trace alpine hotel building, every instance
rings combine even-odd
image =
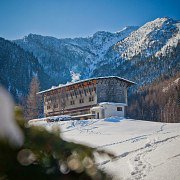
[[[97,118],[97,119],[101,118],[105,118],[113,116],[119,116],[124,117],[124,110],[127,105],[127,88],[135,83],[126,79],[114,76],[109,76],[105,77],[94,78],[83,80],[49,89],[44,91],[38,92],[43,96],[44,108],[44,113],[45,117],[54,116],[65,115],[69,115],[75,118],[80,119]]]

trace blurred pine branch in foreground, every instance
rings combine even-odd
[[[21,140],[19,144],[16,143],[16,138],[13,142],[13,137],[9,138],[7,135],[3,136],[0,132],[0,180],[13,179],[23,180],[36,179],[63,179],[67,180],[74,179],[72,180],[79,179],[104,179],[111,179],[111,176],[105,172],[99,169],[95,162],[95,154],[100,156],[103,155],[108,155],[109,157],[113,157],[112,154],[83,145],[65,141],[60,137],[60,132],[59,128],[55,128],[50,132],[42,127],[28,126],[24,119],[22,112],[20,108],[15,108],[15,119],[20,129],[18,128],[22,137],[19,136]],[[3,125],[4,121],[3,114],[0,118],[0,125]],[[3,101],[0,95],[0,105]]]

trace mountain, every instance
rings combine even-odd
[[[45,71],[52,77],[53,77],[57,84],[62,83],[66,83],[67,81],[71,81],[71,76],[72,72],[80,73],[82,79],[87,78],[93,76],[93,71],[97,68],[97,63],[102,61],[107,51],[116,43],[121,40],[125,38],[132,32],[138,28],[136,27],[127,27],[122,30],[118,32],[114,33],[100,31],[96,33],[91,37],[84,38],[64,39],[56,39],[58,38],[40,36],[40,35],[31,34],[27,36],[22,39],[14,41],[16,43],[21,46],[25,50],[33,53],[33,55],[37,57],[39,62],[43,67]]]
[[[81,75],[81,79],[92,77],[110,75],[117,75],[135,81],[138,85],[137,87],[150,83],[162,76],[173,76],[179,69],[179,55],[180,23],[170,18],[158,18],[153,21],[147,23],[141,27],[131,26],[126,27],[120,31],[113,33],[102,31],[97,32],[92,36],[85,38],[78,38],[70,39],[72,38],[59,39],[52,37],[30,34],[22,39],[13,41],[25,50],[31,52],[36,57],[46,73],[55,81],[55,85],[69,81],[71,81],[71,77],[73,73],[78,73]]]
[[[128,38],[126,38],[122,41],[118,42],[116,46],[117,46],[118,51],[121,55],[121,57],[127,59],[131,59],[139,54],[144,57],[149,57],[152,55],[158,56],[160,52],[161,53],[165,53],[167,46],[176,46],[178,42],[180,36],[179,31],[180,26],[179,22],[172,20],[174,19],[166,18],[159,18],[155,20],[147,23],[136,31],[131,34]]]
[[[72,80],[73,75],[79,74],[81,79],[100,76],[111,75],[115,75],[127,78],[137,83],[134,89],[147,84],[151,84],[153,81],[165,76],[170,77],[179,72],[180,66],[180,49],[179,45],[180,35],[180,23],[170,18],[158,18],[153,21],[147,23],[141,27],[133,26],[129,26],[117,32],[113,33],[103,31],[99,31],[87,38],[72,38],[59,39],[52,37],[30,34],[22,39],[16,40],[12,42],[6,40],[2,38],[0,40],[0,61],[1,65],[0,72],[1,77],[0,78],[1,83],[9,89],[17,98],[19,94],[27,94],[28,88],[30,81],[34,75],[38,76],[40,80],[42,89],[45,89],[53,85],[57,85],[61,83],[65,83]]]
[[[117,75],[125,77],[130,79],[136,82],[140,86],[151,82],[160,77],[165,75],[170,76],[176,73],[180,68],[180,49],[179,45],[180,35],[180,23],[170,18],[159,18],[147,23],[135,31],[132,32],[129,36],[122,40],[117,43],[112,47],[109,50],[106,54],[103,61],[99,62],[97,68],[94,72],[94,76],[105,75],[110,74],[108,73],[113,72],[113,75]]]
[[[41,86],[42,89],[47,88],[54,82],[50,80],[50,77],[46,74],[36,58],[29,52],[27,52],[21,48],[21,47],[14,43],[10,41],[0,38],[0,84],[1,84],[9,90],[14,96],[16,100],[18,100],[28,93],[28,91],[29,85],[32,79],[32,77],[36,76],[39,78]]]

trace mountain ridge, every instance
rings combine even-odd
[[[69,68],[68,77],[63,79],[61,83],[64,83],[71,80],[70,71],[74,71],[78,73],[78,72],[83,70],[84,68],[86,73],[81,73],[81,78],[87,78],[91,76],[95,66],[100,60],[109,48],[115,44],[115,43],[129,35],[133,30],[137,29],[137,27],[129,26],[118,32],[112,33],[103,31],[99,31],[90,37],[84,38],[74,38],[58,39],[53,37],[37,35],[32,34],[25,36],[22,40],[18,40],[14,41],[16,43],[26,50],[32,52],[38,59],[40,63],[44,68],[46,70],[52,70],[52,65],[49,69],[49,61],[57,61],[53,63],[58,63],[59,67],[61,65],[70,59],[73,65],[67,68],[65,66],[66,74]],[[56,78],[62,79],[63,73],[58,76],[58,75],[55,69],[53,72],[49,71],[51,73],[48,75],[52,75],[56,74]],[[41,56],[44,54],[45,58]],[[52,56],[55,59],[51,59]],[[61,70],[61,68],[57,70]]]
[[[27,56],[31,55],[36,62],[32,68],[36,69],[40,66],[41,75],[39,76],[41,83],[43,89],[50,86],[55,86],[72,81],[72,74],[79,74],[80,79],[84,79],[101,76],[119,76],[136,82],[138,84],[133,88],[136,89],[150,83],[164,76],[172,76],[178,72],[180,68],[180,50],[179,46],[180,34],[180,23],[178,20],[174,20],[170,18],[158,18],[149,22],[140,27],[132,26],[126,27],[119,31],[113,33],[105,31],[99,31],[88,37],[70,38],[65,38],[59,39],[54,37],[31,34],[21,39],[11,41],[11,43],[15,44],[25,52],[27,52]],[[23,58],[24,64],[25,66],[27,64],[25,58]],[[42,80],[45,76],[50,77],[45,80]],[[13,64],[13,59],[11,56],[11,62],[7,62]],[[28,76],[25,71],[24,71],[23,76]],[[27,89],[25,91],[27,94]]]
[[[53,37],[36,35],[31,34],[25,37],[25,40],[19,40],[13,41],[26,50],[31,52],[38,58],[39,62],[48,73],[48,75],[55,79],[56,85],[59,83],[66,83],[67,81],[71,81],[71,72],[80,73],[82,79],[98,76],[111,75],[117,75],[135,81],[142,86],[146,82],[150,82],[157,78],[165,73],[170,74],[169,70],[164,69],[164,72],[154,76],[151,75],[151,80],[146,76],[144,76],[145,79],[142,84],[142,78],[138,79],[133,76],[137,74],[133,72],[137,70],[137,63],[143,64],[143,61],[148,61],[139,71],[147,69],[149,59],[156,59],[155,64],[157,63],[158,59],[167,58],[168,54],[173,54],[174,49],[178,50],[180,35],[180,28],[179,21],[165,17],[163,18],[158,18],[145,24],[141,27],[133,26],[128,26],[117,32],[113,33],[105,31],[98,31],[91,36],[86,38],[68,38],[58,39]],[[177,58],[180,58],[175,56],[175,63],[179,66]],[[167,61],[166,66],[169,66],[170,61]],[[160,61],[159,64],[163,64]]]

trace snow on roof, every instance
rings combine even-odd
[[[103,107],[99,106],[94,106],[96,107],[92,107],[91,110],[95,110],[104,109]]]
[[[111,78],[115,78],[128,83],[131,85],[133,84],[137,84],[135,82],[128,80],[127,79],[116,76],[106,76],[104,77],[99,77],[86,79],[74,82],[66,83],[68,84],[63,84],[59,86],[53,86],[51,87],[53,88],[49,89],[42,91],[41,91],[36,94],[40,94],[53,90],[58,89],[63,87],[67,87],[68,86],[73,85],[84,82],[94,80],[104,79]]]
[[[108,102],[102,102],[98,104],[101,105],[112,105],[123,106],[127,106],[127,104],[126,103],[122,103]]]
[[[125,103],[121,103],[107,102],[100,102],[102,103],[98,103],[98,105],[94,107],[91,108],[91,110],[97,110],[104,109],[103,105],[107,105],[120,106],[127,106],[127,104]]]

